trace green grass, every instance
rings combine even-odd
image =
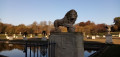
[[[6,39],[6,38],[5,34],[0,34],[0,39]]]
[[[0,39],[6,39],[6,38],[5,34],[0,34]],[[18,34],[14,34],[19,38],[23,38],[23,36]],[[44,36],[40,34],[39,35],[38,33],[38,38],[40,38]],[[27,37],[27,38],[31,38],[30,37],[31,34],[28,34]],[[8,34],[8,36],[13,36],[13,34]],[[33,33],[32,35],[33,39],[35,36]]]
[[[120,32],[111,32],[112,35],[119,35]]]
[[[38,34],[38,37],[41,38],[43,36],[40,34]],[[31,34],[28,34],[27,37],[30,37],[31,35]],[[32,36],[32,37],[36,37],[35,36],[33,33]]]

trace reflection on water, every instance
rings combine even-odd
[[[85,50],[84,53],[84,57],[87,57],[96,52],[97,51],[89,50]]]
[[[27,47],[27,51],[26,49],[25,51],[25,45],[12,44],[4,43],[0,43],[0,55],[2,55],[10,57],[25,57],[26,54],[26,50],[27,52],[27,56],[26,57],[40,57],[45,56],[43,57],[48,57],[48,49],[45,47],[37,47],[31,46],[33,47]],[[87,50],[85,50],[84,55],[84,57],[87,57],[97,51]],[[30,54],[31,54],[31,55],[30,56]]]
[[[12,57],[24,57],[25,56],[23,52],[21,50],[17,49],[14,49],[10,50],[5,50],[1,52],[0,51],[0,55],[2,55]]]

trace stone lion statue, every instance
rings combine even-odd
[[[70,32],[74,32],[75,31],[75,27],[74,29],[73,24],[75,23],[77,16],[77,12],[76,11],[72,9],[73,10],[68,11],[64,17],[65,18],[55,20],[54,22],[55,32],[60,32],[59,26],[62,26],[67,27],[67,31]]]

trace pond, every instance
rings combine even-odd
[[[48,57],[48,49],[43,49],[40,47],[29,47],[28,46],[27,51],[26,53],[25,46],[26,45],[12,44],[4,43],[0,43],[0,55],[9,57]],[[85,50],[84,53],[84,57],[87,57],[92,54],[96,52],[97,51],[91,50]],[[28,56],[26,56],[26,55],[27,55]]]

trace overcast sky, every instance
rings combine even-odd
[[[111,25],[112,23],[113,25],[113,19],[116,17],[120,17],[120,0],[0,0],[0,18],[3,23],[7,23],[15,25],[21,24],[25,24],[27,25],[31,24],[35,21],[37,21],[39,23],[41,21],[50,21],[54,22],[54,20],[63,18],[66,13],[67,12],[72,9],[75,9],[76,10],[78,14],[78,19],[77,17],[76,23],[83,22],[83,21],[85,22],[89,20],[95,22],[97,24],[103,23]]]

